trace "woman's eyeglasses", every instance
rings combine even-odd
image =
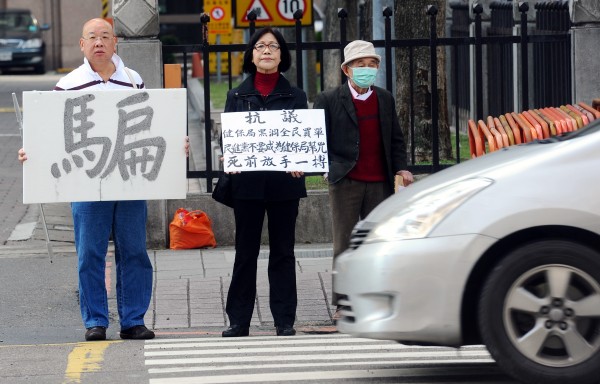
[[[275,43],[270,44],[266,45],[268,44],[259,43],[254,46],[254,50],[255,49],[260,52],[263,52],[268,47],[270,51],[276,51],[280,49],[280,45]]]

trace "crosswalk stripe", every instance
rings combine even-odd
[[[179,339],[156,339],[147,341],[144,346],[145,363],[150,377],[150,384],[182,384],[195,383],[202,384],[303,381],[323,382],[348,379],[371,381],[378,378],[415,376],[415,370],[423,370],[423,375],[439,377],[463,370],[473,371],[488,366],[488,371],[481,371],[483,376],[497,374],[492,368],[496,364],[484,346],[469,346],[460,348],[404,345],[393,341],[356,338],[340,334],[327,335],[307,335],[296,337],[256,336],[244,338],[218,338],[214,337]],[[436,373],[434,369],[443,369]]]
[[[232,383],[271,382],[320,380],[319,382],[323,382],[327,380],[354,379],[366,379],[396,377],[402,377],[404,378],[425,375],[429,377],[434,376],[450,376],[454,375],[445,368],[428,368],[424,369],[416,369],[409,371],[402,369],[372,370],[355,370],[323,371],[319,372],[311,371],[250,374],[225,375],[221,376],[190,377],[168,378],[150,379],[149,384],[211,384]],[[489,372],[478,370],[477,374],[489,374]]]
[[[217,365],[210,365],[170,368],[151,368],[147,371],[151,374],[167,374],[172,373],[216,371],[261,369],[282,368],[327,367],[333,367],[348,366],[348,361],[343,362],[311,363],[288,363],[266,364],[257,365],[251,364]],[[431,359],[414,359],[367,361],[357,361],[351,362],[352,366],[359,366],[363,365],[374,366],[380,365],[389,366],[401,366],[405,367],[435,364],[438,365],[448,365],[467,364],[471,365],[476,364],[493,364],[495,361],[488,356],[483,356],[469,357],[468,361],[465,359],[448,359],[440,360],[439,358]]]
[[[370,350],[405,350],[407,347],[397,344],[387,344],[383,345],[327,345],[319,346],[319,350],[323,352],[335,352],[333,351],[348,352]],[[161,356],[196,355],[217,355],[234,354],[240,352],[240,347],[228,349],[182,350],[170,351],[158,351],[144,352],[147,357]],[[243,352],[246,354],[259,353],[267,351],[271,353],[315,352],[315,346],[308,346],[304,347],[296,346],[288,346],[290,347],[268,348],[254,348],[244,347]]]
[[[411,357],[415,358],[420,357],[430,358],[434,355],[439,358],[450,357],[474,357],[483,356],[490,357],[487,352],[468,351],[460,353],[452,352],[409,352],[405,351],[396,353],[358,353],[338,355],[332,354],[289,355],[285,356],[277,355],[277,361],[316,361],[325,359],[330,360],[380,359],[387,359],[394,358]],[[146,360],[146,365],[153,365],[198,364],[224,363],[235,362],[272,362],[274,355],[262,355],[246,356],[234,355],[236,356],[222,357],[188,358],[154,359]],[[246,353],[242,349],[239,353]]]

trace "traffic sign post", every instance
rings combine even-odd
[[[295,26],[294,14],[297,10],[301,10],[303,14],[301,21],[301,26],[309,26],[313,25],[312,0],[236,0],[234,9],[235,13],[235,28],[248,28],[250,23],[246,15],[251,11],[255,11],[257,17],[255,21],[255,26],[260,27],[266,26],[287,27]]]

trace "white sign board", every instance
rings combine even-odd
[[[29,159],[23,164],[23,204],[58,202],[162,199],[181,199],[186,197],[187,186],[184,142],[187,120],[186,103],[186,89],[127,90],[46,92],[35,91],[23,93],[23,146]]]
[[[323,109],[305,109],[301,110],[286,110],[235,112],[221,114],[224,166],[224,172],[269,170],[278,171],[328,172],[327,144],[324,113]]]

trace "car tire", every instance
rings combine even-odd
[[[37,74],[45,74],[46,70],[45,69],[45,64],[39,64],[34,67],[34,73]]]
[[[570,241],[558,240],[547,240],[527,244],[513,251],[496,266],[486,281],[480,295],[478,318],[481,336],[491,355],[507,373],[524,382],[545,384],[572,383],[598,383],[600,378],[600,254],[587,246]]]

